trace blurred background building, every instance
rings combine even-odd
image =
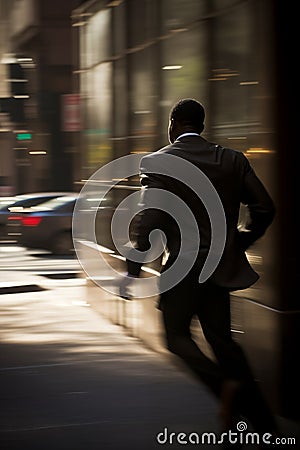
[[[0,179],[2,191],[9,193],[20,193],[41,190],[61,189],[70,190],[72,186],[72,173],[74,150],[68,133],[64,133],[62,110],[63,95],[72,92],[72,72],[73,56],[72,29],[70,17],[72,9],[79,5],[79,1],[71,0],[61,1],[33,0],[0,0],[1,35],[0,54],[1,62],[0,66],[1,88],[0,120],[1,166]]]
[[[299,416],[299,369],[295,364],[300,327],[298,298],[295,294],[298,240],[296,233],[294,213],[296,204],[294,184],[296,167],[295,117],[293,112],[295,77],[294,61],[288,50],[293,43],[291,10],[281,2],[274,0],[73,0],[0,0],[0,80],[1,98],[0,121],[0,190],[8,193],[50,189],[79,190],[86,179],[105,163],[125,154],[152,152],[167,143],[168,114],[173,104],[182,97],[196,98],[204,104],[207,112],[204,135],[208,139],[244,152],[274,198],[277,209],[277,218],[267,235],[251,249],[248,256],[257,271],[264,276],[252,289],[234,295],[235,311],[238,311],[239,323],[234,323],[236,335],[248,353],[258,377],[277,411],[289,417]]]
[[[81,96],[84,128],[82,147],[85,149],[81,175],[88,176],[102,163],[118,156],[132,152],[150,152],[167,143],[166,132],[170,107],[180,98],[189,97],[200,99],[207,109],[207,115],[205,132],[206,137],[251,153],[254,158],[259,153],[261,171],[265,171],[266,178],[271,172],[269,165],[274,147],[272,131],[272,98],[273,80],[269,68],[272,63],[272,21],[264,19],[269,17],[270,2],[244,1],[208,1],[190,0],[186,2],[180,0],[144,1],[137,0],[115,1],[87,1],[72,13],[72,24],[77,32],[76,44],[78,49],[74,85]]]

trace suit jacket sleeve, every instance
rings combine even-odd
[[[164,230],[166,225],[166,214],[162,211],[157,209],[151,208],[148,198],[148,193],[151,188],[163,189],[165,188],[162,176],[151,172],[149,168],[147,157],[142,159],[140,169],[140,178],[142,186],[140,202],[143,209],[137,218],[135,228],[135,248],[140,251],[144,252],[146,254],[150,247],[149,236],[154,229]],[[134,261],[130,258],[131,256],[130,251],[126,258],[128,274],[135,277],[139,276],[142,264]]]
[[[249,216],[249,220],[244,231],[240,231],[240,240],[244,251],[263,235],[274,219],[275,213],[275,207],[273,201],[270,196],[265,187],[254,171],[246,157],[241,152],[242,162],[244,169],[243,185],[241,202],[248,208]]]

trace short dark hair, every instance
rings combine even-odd
[[[205,110],[203,106],[200,102],[190,98],[186,98],[179,101],[174,105],[171,111],[170,115],[170,119],[173,119],[186,126],[190,126],[201,132],[204,128]]]

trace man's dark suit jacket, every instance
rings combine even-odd
[[[257,281],[259,277],[248,262],[245,252],[247,248],[263,235],[273,220],[275,212],[273,201],[264,186],[255,173],[248,160],[243,153],[211,143],[198,135],[187,135],[179,138],[172,144],[165,147],[142,158],[140,167],[143,196],[149,188],[157,188],[166,190],[180,197],[192,211],[198,224],[201,242],[198,256],[194,268],[200,272],[208,253],[211,237],[211,228],[208,214],[199,197],[189,188],[181,182],[171,177],[157,174],[155,169],[163,170],[159,156],[162,153],[171,154],[189,161],[199,168],[211,181],[221,200],[224,209],[227,225],[227,235],[223,255],[216,269],[209,279],[215,284],[233,290],[237,290],[247,288]],[[155,210],[150,208],[140,213],[137,229],[136,247],[143,252],[149,249],[149,233],[156,228],[161,229],[167,238],[168,260],[162,271],[170,267],[179,254],[181,236],[176,221],[163,211]],[[246,230],[242,231],[237,230],[241,203],[247,206],[249,214],[249,222]],[[127,260],[128,273],[134,276],[138,276],[142,264],[131,261],[129,253]],[[147,203],[143,206],[147,208]]]

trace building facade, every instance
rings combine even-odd
[[[247,352],[265,393],[279,413],[291,417],[297,416],[299,392],[296,380],[300,375],[293,362],[299,331],[299,305],[292,293],[296,278],[295,231],[293,219],[295,192],[287,174],[296,172],[287,155],[287,150],[292,156],[295,133],[291,120],[290,107],[293,96],[289,83],[293,62],[288,59],[286,49],[290,42],[287,36],[291,17],[287,8],[275,1],[235,0],[126,0],[98,1],[88,0],[73,11],[72,21],[77,49],[74,74],[74,86],[80,97],[83,128],[80,138],[80,164],[78,185],[83,184],[97,170],[108,162],[123,155],[152,152],[167,144],[168,113],[173,104],[182,97],[194,97],[205,105],[207,114],[203,136],[210,140],[245,153],[276,202],[277,216],[266,236],[251,248],[247,256],[262,279],[250,289],[232,294],[234,333]],[[150,344],[153,337],[146,322],[156,324],[151,318],[151,306],[144,301],[138,308],[138,322],[142,324],[136,333]],[[112,302],[101,307],[115,322],[129,324],[126,307],[118,312]],[[286,113],[282,114],[283,105]]]
[[[64,95],[72,92],[72,75],[73,53],[71,12],[80,2],[75,0],[57,1],[49,2],[45,0],[1,0],[1,31],[5,38],[1,51],[2,82],[6,89],[1,95],[1,111],[9,120],[6,136],[1,132],[1,140],[6,139],[6,145],[2,146],[1,156],[9,166],[5,168],[5,183],[11,187],[12,193],[22,193],[26,192],[58,189],[69,190],[73,189],[73,160],[76,153],[76,138],[64,129],[63,103]]]

